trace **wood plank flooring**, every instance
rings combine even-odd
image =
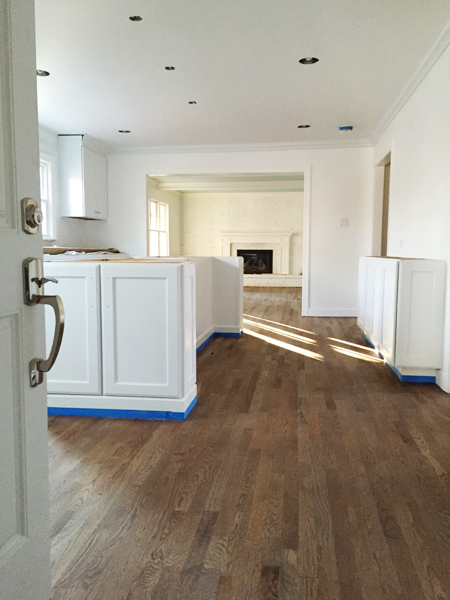
[[[170,422],[62,417],[49,418],[49,446],[54,600],[433,600],[450,600],[450,397],[433,384],[402,384],[366,345],[354,318],[301,318],[301,289],[251,288],[245,293],[246,333],[241,339],[215,338],[198,356],[198,404],[185,422]]]

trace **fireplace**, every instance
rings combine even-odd
[[[250,249],[250,254],[264,250],[272,250],[272,268],[269,275],[289,274],[290,257],[289,259],[290,239],[292,232],[221,232],[220,242],[222,250],[222,256],[238,256],[238,250]]]
[[[236,256],[242,256],[244,263],[244,274],[266,274],[273,273],[273,250],[265,249],[236,249]]]

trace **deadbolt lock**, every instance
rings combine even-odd
[[[22,216],[22,228],[26,233],[33,234],[38,232],[40,224],[42,223],[43,217],[42,212],[38,204],[35,199],[29,198],[23,198],[21,202]]]

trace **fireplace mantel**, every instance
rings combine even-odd
[[[221,232],[221,240],[222,256],[237,256],[237,249],[273,249],[273,274],[289,274],[289,256],[290,238],[293,232]]]

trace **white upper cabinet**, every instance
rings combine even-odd
[[[81,135],[58,135],[60,167],[61,216],[106,220],[107,216],[107,173],[106,158],[100,154],[87,147],[85,136]]]

